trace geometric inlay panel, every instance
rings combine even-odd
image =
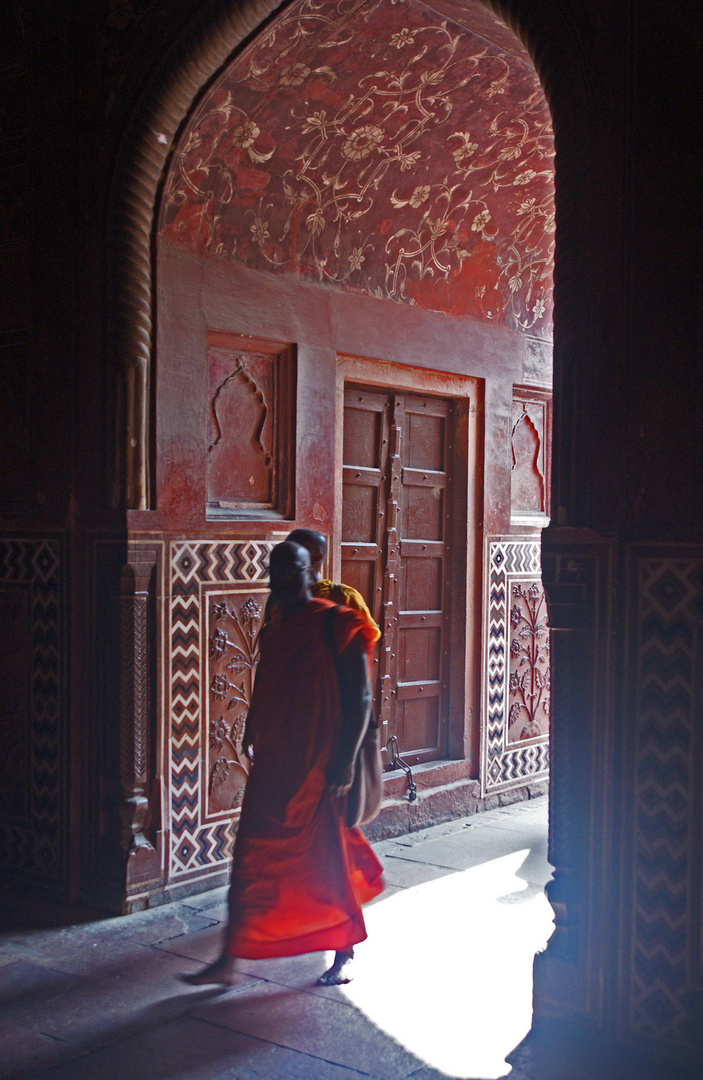
[[[66,818],[65,762],[62,698],[61,586],[62,548],[60,538],[34,538],[0,539],[0,667],[4,689],[0,706],[0,743],[3,767],[0,783],[0,858],[6,866],[56,881],[64,880],[66,854],[64,833]]]
[[[701,989],[701,924],[700,793],[700,684],[702,656],[700,599],[703,574],[703,555],[680,550],[673,552],[637,552],[634,665],[636,735],[634,768],[635,832],[633,851],[633,888],[631,982],[631,1021],[633,1029],[651,1037],[697,1040],[689,1008],[694,987]],[[690,956],[699,958],[691,967]]]
[[[483,720],[481,727],[480,777],[482,796],[494,794],[547,778],[549,766],[549,639],[545,599],[541,582],[540,541],[492,538],[487,542],[485,608],[489,615],[484,623]]]
[[[168,806],[170,818],[169,878],[182,880],[225,868],[232,852],[233,826],[237,820],[246,762],[241,753],[242,717],[246,716],[256,660],[256,641],[267,596],[268,559],[273,543],[247,540],[243,541],[177,541],[170,544],[168,617],[169,667],[167,702],[170,717]]]

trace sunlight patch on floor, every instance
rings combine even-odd
[[[532,965],[536,951],[543,949],[553,930],[553,912],[544,893],[520,899],[528,884],[516,874],[530,851],[526,849],[391,895],[365,910],[368,941],[357,947],[356,978],[344,989],[350,1001],[374,1023],[423,1060],[452,1077],[491,1080],[508,1075],[505,1057],[530,1030],[532,1015]]]

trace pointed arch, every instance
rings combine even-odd
[[[236,50],[276,12],[286,7],[272,0],[244,0],[216,5],[204,13],[173,46],[140,97],[123,138],[111,188],[108,212],[108,239],[110,280],[108,322],[109,345],[122,393],[113,488],[116,501],[130,509],[149,509],[152,505],[150,400],[152,376],[154,282],[152,248],[159,191],[174,140],[200,94]],[[475,0],[465,0],[465,7],[488,6],[513,30],[530,52],[552,112],[556,143],[557,254],[555,260],[555,380],[558,380],[559,359],[568,336],[561,328],[575,320],[585,326],[572,309],[581,293],[577,282],[582,271],[575,208],[586,165],[578,151],[579,108],[588,100],[586,78],[569,27],[557,10],[543,11],[507,0],[492,0],[481,5]],[[558,456],[559,427],[555,425],[555,486],[560,475]],[[566,496],[557,493],[557,505]]]

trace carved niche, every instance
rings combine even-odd
[[[208,363],[207,502],[209,518],[288,517],[291,509],[294,407],[294,375],[292,349],[281,343],[242,337],[238,335],[212,332],[208,338]]]
[[[514,522],[546,524],[549,504],[549,477],[550,399],[548,394],[515,387],[513,398],[511,432],[511,515]]]

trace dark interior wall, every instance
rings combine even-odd
[[[688,4],[671,14],[641,6],[580,10],[572,25],[587,56],[586,92],[558,108],[564,86],[551,88],[557,150],[557,247],[555,295],[555,395],[554,504],[564,508],[543,536],[543,566],[553,644],[552,857],[557,869],[551,891],[558,927],[547,954],[536,965],[537,1013],[568,1016],[651,1040],[695,1043],[701,975],[689,962],[699,949],[700,805],[697,786],[700,701],[701,502],[696,485],[700,447],[700,228],[692,193],[699,185],[700,156],[690,137],[700,124],[701,92],[691,84],[701,59],[700,18]]]
[[[693,4],[678,5],[664,26],[649,18],[646,10],[636,12],[633,36],[638,46],[633,61],[632,101],[626,143],[631,164],[627,202],[627,264],[630,274],[628,293],[628,348],[640,372],[625,436],[627,446],[646,445],[636,464],[628,462],[625,495],[636,531],[700,539],[703,497],[700,485],[691,493],[686,477],[701,475],[702,390],[700,376],[701,344],[701,158],[691,134],[700,129],[702,102],[698,73],[702,48],[700,20]]]

